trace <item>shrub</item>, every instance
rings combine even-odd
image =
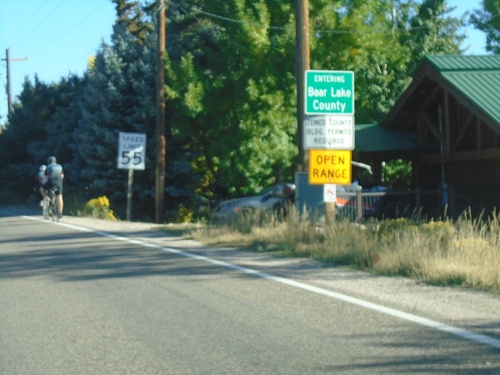
[[[110,204],[109,203],[109,199],[105,196],[100,196],[102,197],[95,198],[88,201],[85,205],[82,212],[79,212],[79,216],[85,216],[94,218],[98,218],[106,220],[117,221],[113,211],[109,208]]]
[[[402,234],[410,234],[416,232],[417,226],[410,219],[402,218],[396,219],[387,219],[380,222],[377,233],[378,233],[379,240],[386,242],[390,242],[394,241],[395,237],[398,237]]]
[[[433,241],[440,246],[441,249],[445,251],[447,250],[450,242],[453,238],[457,231],[451,222],[447,221],[432,221],[420,225],[419,229],[422,235],[427,236]]]

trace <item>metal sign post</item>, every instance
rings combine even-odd
[[[309,184],[349,184],[351,179],[351,165],[352,151],[355,147],[354,94],[354,73],[350,71],[306,70],[305,75],[304,110],[306,115],[304,119],[303,130],[303,149],[309,149]],[[327,224],[333,224],[335,217],[335,201],[324,201],[325,207],[325,218]]]

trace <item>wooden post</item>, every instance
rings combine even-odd
[[[308,0],[295,0],[296,22],[296,70],[297,92],[297,113],[298,135],[298,149],[299,153],[298,168],[299,171],[308,171],[308,164],[309,157],[308,153],[304,148],[303,130],[305,114],[305,109],[304,105],[305,97],[305,71],[310,69],[309,30],[309,21]]]
[[[156,102],[157,106],[156,127],[156,222],[161,223],[164,219],[164,200],[165,180],[166,158],[165,119],[165,111],[166,107],[164,89],[164,63],[166,35],[165,22],[165,7],[164,0],[157,0],[158,6],[158,28],[157,39],[158,45],[156,73]]]

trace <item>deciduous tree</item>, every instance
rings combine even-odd
[[[485,49],[490,52],[498,54],[500,51],[500,0],[482,0],[482,9],[478,9],[471,15],[470,20],[473,25],[478,29],[486,33],[486,45]]]

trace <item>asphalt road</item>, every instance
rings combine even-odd
[[[462,327],[446,324],[398,307],[394,301],[388,306],[361,298],[361,290],[354,297],[318,281],[310,282],[296,275],[315,272],[314,267],[304,268],[301,262],[290,277],[281,263],[261,263],[257,254],[218,249],[208,249],[181,239],[138,228],[127,232],[96,225],[97,230],[70,223],[65,217],[60,225],[27,216],[2,216],[0,212],[0,375],[45,374],[325,374],[500,374],[500,314],[480,331],[471,331],[472,324]]]

